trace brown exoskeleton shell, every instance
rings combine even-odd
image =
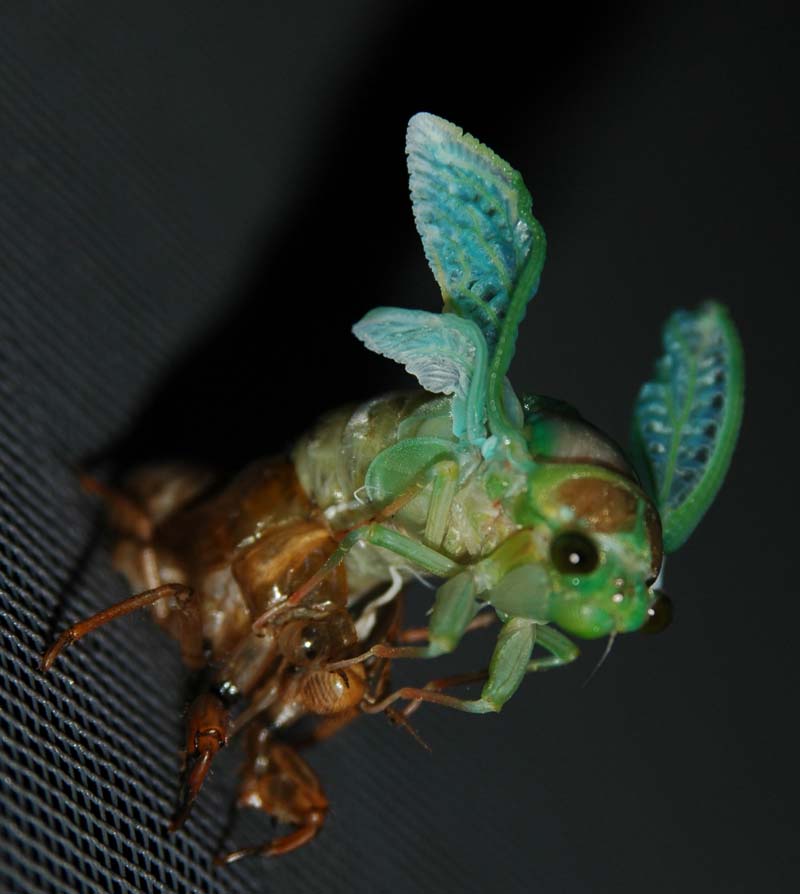
[[[339,545],[324,516],[303,491],[291,463],[280,459],[255,463],[222,488],[207,471],[178,466],[153,467],[134,474],[121,494],[89,479],[86,486],[106,497],[114,523],[123,534],[115,549],[115,564],[141,593],[67,630],[45,656],[44,667],[49,667],[61,649],[109,619],[149,604],[154,619],[178,641],[186,665],[210,670],[207,686],[189,710],[182,792],[172,829],[182,824],[218,752],[233,735],[248,725],[248,751],[239,804],[258,807],[299,828],[263,846],[230,852],[219,859],[226,863],[252,853],[276,855],[298,847],[316,834],[326,815],[327,803],[314,773],[288,744],[275,740],[275,732],[308,713],[325,719],[315,735],[325,737],[358,714],[365,697],[374,702],[388,687],[387,664],[383,659],[327,671],[325,664],[346,659],[363,648],[348,606],[348,584],[346,567],[340,564],[294,605],[282,604],[316,573]],[[269,624],[254,633],[253,621],[268,610],[278,609]]]

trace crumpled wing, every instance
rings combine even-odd
[[[485,439],[487,354],[484,338],[476,324],[451,314],[440,314],[417,310],[394,308],[375,308],[353,327],[354,333],[369,349],[400,363],[430,392],[452,395],[453,433],[459,438],[465,437],[474,443]]]
[[[665,551],[670,552],[681,546],[695,528],[715,497],[728,469],[742,419],[744,383],[743,355],[739,337],[725,307],[709,301],[693,312],[681,310],[672,315],[665,326],[663,340],[665,352],[656,365],[655,378],[643,386],[635,403],[632,436],[634,457],[644,477],[652,486],[652,493],[662,518]]]

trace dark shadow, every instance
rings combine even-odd
[[[166,456],[209,462],[231,470],[258,456],[283,451],[322,411],[411,383],[398,367],[365,350],[350,333],[350,327],[370,308],[387,301],[375,284],[396,282],[406,266],[424,291],[392,300],[436,310],[439,296],[412,228],[402,153],[405,121],[417,110],[428,109],[461,123],[479,122],[486,142],[504,134],[496,149],[512,158],[515,143],[529,144],[537,119],[550,120],[579,82],[599,75],[591,55],[601,34],[607,59],[609,43],[620,38],[608,9],[589,11],[579,18],[541,6],[537,11],[536,33],[526,34],[506,18],[477,25],[466,19],[453,24],[420,7],[408,6],[369,45],[369,52],[349,64],[349,79],[325,112],[317,132],[322,136],[316,160],[297,187],[293,215],[277,223],[269,217],[260,238],[265,250],[234,289],[226,319],[197,343],[187,347],[150,406],[132,423],[128,436],[105,452],[121,468]],[[558,152],[557,134],[540,133],[534,141],[536,158]]]

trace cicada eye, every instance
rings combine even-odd
[[[651,634],[661,632],[669,626],[672,620],[673,614],[672,602],[666,594],[662,593],[658,593],[658,598],[649,608],[647,612],[648,616],[647,620],[641,629],[643,633]]]
[[[282,653],[289,662],[297,666],[304,666],[318,659],[328,646],[325,628],[323,627],[299,621],[286,624],[282,629],[279,635],[279,646]]]
[[[287,622],[281,629],[278,635],[278,645],[281,653],[290,664],[301,667],[322,663],[330,659],[331,653],[344,651],[357,641],[357,634],[354,624],[347,611],[341,610],[313,621],[301,620]]]
[[[323,646],[323,637],[320,630],[312,625],[306,625],[300,632],[300,639],[299,646],[302,651],[304,656],[308,661],[312,661],[318,657]]]
[[[550,550],[550,556],[553,563],[560,572],[567,574],[575,573],[580,574],[589,574],[597,567],[599,560],[599,553],[593,542],[586,536],[577,532],[567,532],[556,536],[552,542]]]

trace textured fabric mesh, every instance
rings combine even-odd
[[[192,184],[215,180],[221,142],[205,131],[199,108],[189,109],[198,72],[191,66],[220,23],[208,14],[187,34],[183,14],[97,5],[82,12],[62,4],[33,4],[7,16],[0,30],[0,146],[2,157],[0,236],[1,351],[0,490],[2,625],[0,712],[2,719],[2,891],[263,891],[263,867],[251,866],[216,875],[209,860],[221,844],[219,819],[233,794],[236,755],[216,777],[226,791],[212,791],[193,817],[186,833],[169,837],[164,824],[174,805],[185,679],[173,648],[143,617],[110,627],[87,648],[77,648],[45,678],[37,668],[42,649],[61,627],[127,595],[125,585],[110,568],[96,509],[78,490],[76,470],[87,455],[117,436],[174,355],[223,305],[265,195],[247,197],[253,184],[266,185],[266,169],[243,148],[238,189],[220,181],[201,195]],[[342,8],[341,31],[363,32],[363,8]],[[216,94],[203,109],[225,131],[226,98]],[[149,30],[155,62],[152,83],[144,65]],[[271,834],[268,822],[252,833],[255,841]],[[225,223],[231,205],[240,209],[237,224]],[[220,92],[233,87],[223,76]],[[314,889],[311,865],[304,871]]]
[[[0,38],[0,337],[0,517],[2,792],[0,891],[212,892],[352,890],[365,871],[379,890],[382,877],[404,878],[412,890],[441,875],[458,880],[461,873],[440,860],[424,866],[439,850],[434,841],[417,846],[413,824],[386,825],[375,813],[380,792],[391,791],[390,811],[414,815],[416,794],[406,783],[420,748],[383,722],[369,723],[363,740],[354,729],[324,747],[311,759],[334,803],[325,847],[277,862],[252,861],[215,871],[210,860],[221,847],[267,839],[275,830],[264,817],[242,815],[227,838],[240,754],[234,747],[222,759],[183,832],[169,836],[165,825],[174,808],[187,680],[173,644],[143,616],[119,621],[71,649],[46,677],[37,669],[42,652],[62,627],[128,595],[125,582],[111,569],[101,510],[78,486],[77,471],[99,453],[113,457],[99,472],[158,454],[184,456],[205,435],[211,458],[235,465],[266,450],[276,451],[339,395],[332,388],[291,412],[285,382],[267,384],[258,394],[273,404],[260,429],[234,432],[207,416],[208,368],[219,362],[236,371],[221,392],[238,390],[237,347],[250,355],[240,374],[249,380],[271,334],[268,328],[248,344],[248,316],[227,328],[256,287],[251,270],[263,251],[278,256],[284,223],[302,235],[304,218],[292,206],[306,192],[304,164],[328,154],[312,140],[324,102],[342,91],[349,65],[393,16],[375,17],[367,3],[351,2],[309,24],[257,7],[232,19],[212,2],[180,10],[151,6],[43,4],[4,10]],[[204,371],[188,374],[198,384],[186,399],[180,370],[166,402],[172,407],[148,422],[148,407],[182,357],[199,357]],[[394,113],[388,135],[401,177],[404,113]],[[398,747],[402,746],[387,768],[363,759]],[[342,313],[336,334],[343,338],[358,309]],[[199,339],[209,333],[223,345],[209,355]],[[365,393],[388,385],[378,377],[359,386]],[[330,342],[329,332],[308,337],[313,348]],[[293,59],[303,59],[287,83],[283,75]],[[255,309],[264,325],[261,295]],[[280,331],[280,315],[268,319]]]
[[[779,731],[797,664],[792,622],[796,513],[779,460],[790,453],[797,357],[782,302],[796,291],[796,106],[789,91],[798,41],[783,4],[673,4],[535,5],[534,28],[522,27],[518,7],[492,4],[476,17],[462,4],[340,2],[324,4],[6,0],[0,14],[0,893],[169,892],[565,892],[753,891],[796,877],[795,804],[787,795],[796,764],[794,738]],[[223,754],[183,832],[166,833],[176,793],[187,683],[175,646],[143,615],[117,621],[70,649],[46,677],[38,669],[41,654],[61,628],[129,594],[111,565],[101,510],[77,485],[82,466],[108,476],[156,456],[207,459],[233,469],[260,454],[279,451],[324,409],[409,383],[351,337],[349,326],[375,304],[436,308],[438,296],[414,231],[402,154],[405,121],[424,109],[465,126],[522,171],[551,244],[541,292],[528,314],[511,374],[516,386],[568,399],[603,429],[624,440],[631,401],[658,351],[658,330],[669,309],[713,297],[728,303],[746,338],[748,399],[741,446],[716,506],[667,570],[677,621],[663,639],[623,636],[589,688],[580,687],[604,644],[589,642],[576,666],[527,680],[498,718],[424,709],[414,716],[432,754],[380,717],[364,718],[307,755],[332,803],[320,839],[292,856],[213,869],[217,849],[262,841],[274,831],[263,815],[231,812],[241,754],[235,745]],[[487,630],[436,666],[436,675],[484,666],[494,635]],[[419,587],[408,599],[420,622],[431,595]],[[433,670],[403,666],[397,678],[422,683]]]

